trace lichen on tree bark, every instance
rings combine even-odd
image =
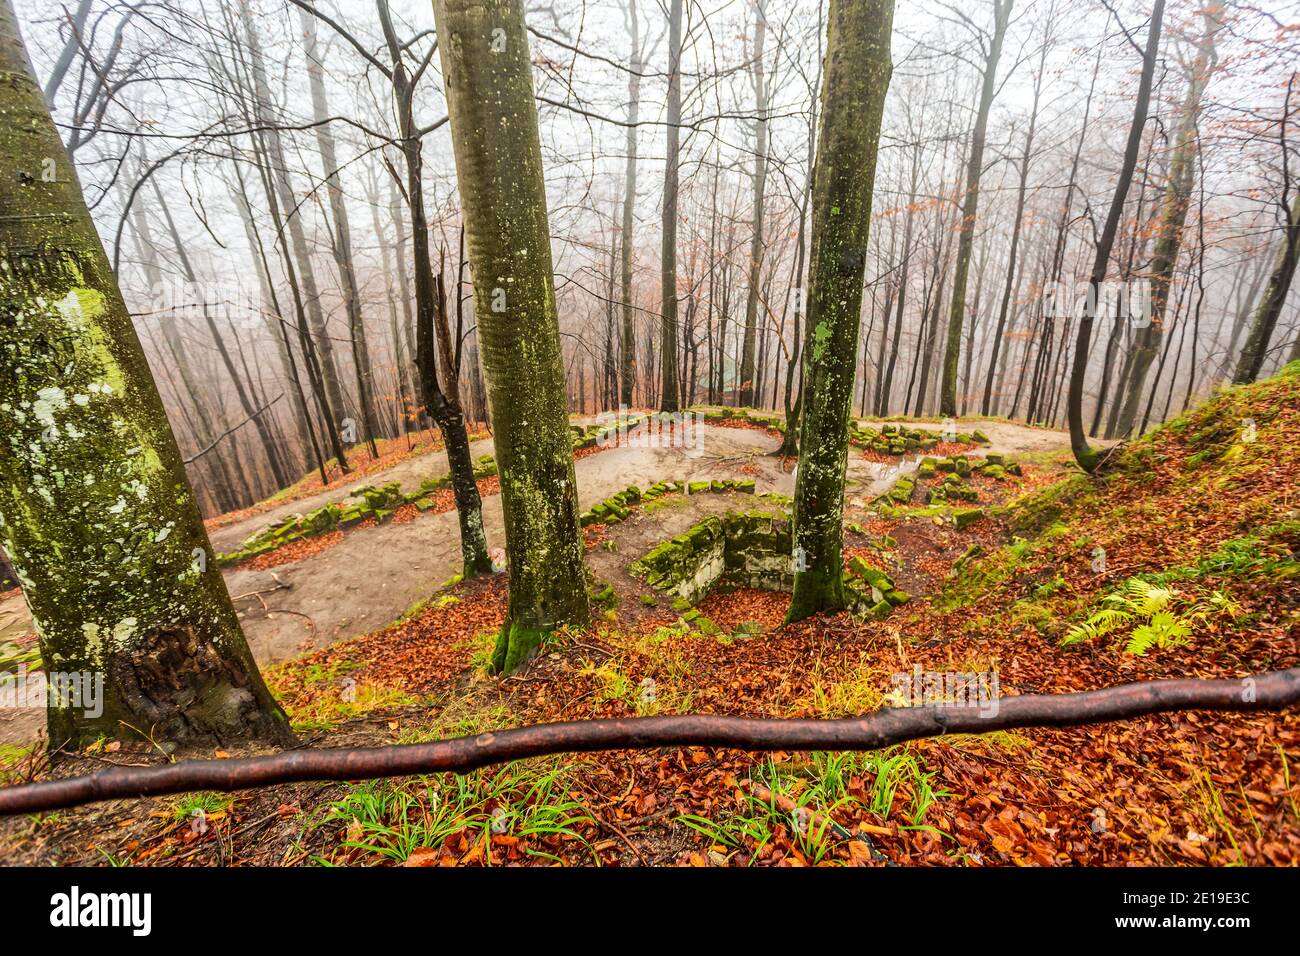
[[[513,670],[533,653],[548,632],[562,626],[589,623],[577,495],[568,423],[542,163],[530,57],[522,4],[517,0],[436,0],[434,7],[470,265],[474,283],[478,332],[487,380],[506,531],[510,592],[507,614],[492,665],[497,672]]]
[[[812,254],[799,460],[794,507],[796,562],[793,597],[787,620],[798,620],[820,610],[844,608],[842,553],[842,519],[849,418],[855,373],[858,332],[876,160],[885,97],[891,72],[890,45],[893,0],[834,0],[830,6],[822,121],[814,178]]]
[[[51,747],[137,734],[178,744],[208,744],[251,738],[280,744],[291,741],[287,720],[261,681],[219,572],[158,393],[70,163],[30,69],[10,0],[0,0],[0,247],[0,542],[11,555],[37,629],[46,671],[98,674],[102,679],[102,709],[66,700],[53,702],[47,714]]]

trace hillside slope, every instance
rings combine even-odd
[[[1300,363],[1271,380],[1228,390],[1122,451],[1116,470],[1098,480],[1082,475],[1060,450],[995,464],[972,448],[936,463],[905,456],[883,467],[907,489],[877,500],[855,488],[846,511],[846,561],[873,564],[912,596],[884,616],[825,615],[782,627],[789,595],[746,587],[716,588],[692,608],[651,590],[628,570],[657,543],[715,512],[779,507],[780,495],[676,494],[628,505],[625,520],[586,528],[596,627],[560,637],[521,673],[503,681],[486,677],[482,667],[505,608],[504,575],[455,584],[395,624],[269,668],[267,678],[309,746],[356,746],[425,740],[556,720],[672,713],[838,718],[900,704],[900,676],[996,674],[1001,695],[1072,692],[1146,679],[1237,676],[1300,665],[1297,619],[1300,537],[1295,494],[1300,465]],[[443,774],[351,785],[306,783],[231,795],[113,802],[30,821],[0,822],[0,850],[23,862],[229,862],[230,834],[264,826],[256,846],[240,841],[234,862],[453,865],[579,863],[718,866],[839,864],[1014,865],[1297,864],[1300,855],[1300,715],[1191,712],[1093,726],[943,737],[862,754],[755,753],[702,747],[556,757],[487,768],[461,777]],[[198,840],[182,822],[201,799],[220,809],[211,833]],[[143,744],[130,759],[158,760]],[[947,500],[943,487],[974,496]]]

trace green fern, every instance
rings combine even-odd
[[[1138,578],[1130,578],[1118,590],[1102,598],[1100,608],[1083,621],[1070,628],[1060,643],[1062,647],[1093,641],[1110,634],[1132,627],[1125,645],[1126,653],[1142,656],[1152,649],[1165,649],[1186,645],[1192,633],[1193,623],[1213,615],[1227,614],[1235,618],[1241,607],[1220,592],[1215,592],[1208,605],[1193,605],[1186,614],[1174,613],[1172,605],[1178,595],[1173,589],[1156,585]]]
[[[1131,578],[1124,584],[1124,591],[1127,605],[1137,614],[1148,617],[1165,610],[1176,595],[1171,589],[1157,586],[1137,578]]]
[[[1207,617],[1213,615],[1225,615],[1235,621],[1243,612],[1242,606],[1229,596],[1217,590],[1210,596],[1209,607],[1198,611],[1193,617]]]
[[[1061,641],[1061,647],[1095,640],[1124,626],[1133,620],[1133,613],[1124,607],[1104,607],[1084,621],[1073,626]]]
[[[1191,634],[1191,624],[1186,620],[1178,617],[1168,611],[1161,611],[1152,615],[1148,623],[1140,625],[1133,630],[1126,646],[1126,653],[1143,657],[1150,648],[1167,649],[1173,647],[1186,645]]]

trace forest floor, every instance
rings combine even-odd
[[[461,570],[458,526],[449,492],[445,494],[445,511],[418,513],[410,507],[385,524],[364,523],[357,528],[292,543],[267,557],[231,567],[223,572],[258,663],[276,663],[390,623]],[[755,478],[758,490],[792,495],[794,482],[788,467],[769,455],[780,442],[758,429],[705,425],[699,457],[687,457],[680,448],[629,446],[595,449],[579,456],[575,464],[581,506],[585,509],[634,483],[643,487],[662,479],[687,480]],[[216,552],[234,551],[247,537],[291,515],[305,513],[328,503],[352,500],[359,488],[399,482],[406,491],[449,471],[440,441],[433,448],[412,454],[387,454],[397,461],[362,475],[337,479],[324,489],[308,475],[306,495],[279,495],[266,505],[210,520],[209,535]],[[985,450],[1015,454],[1068,448],[1065,433],[999,421],[981,422],[991,441]],[[868,498],[882,492],[906,467],[914,467],[919,454],[885,464],[852,455],[849,493]],[[25,604],[16,590],[0,601],[0,641],[34,639]],[[489,545],[500,548],[505,540],[500,503],[494,484],[484,488],[483,515]],[[0,742],[17,742],[22,735],[0,714]],[[494,453],[490,437],[470,443],[473,458]],[[354,464],[367,465],[360,445],[353,451]],[[917,426],[938,432],[939,424]]]
[[[745,588],[713,591],[697,605],[711,627],[689,622],[627,570],[629,563],[708,513],[772,506],[741,492],[666,496],[634,506],[627,521],[586,528],[589,569],[617,595],[588,632],[560,634],[528,668],[502,681],[483,673],[505,606],[505,574],[438,587],[459,569],[453,513],[345,532],[325,549],[263,572],[234,567],[226,575],[233,595],[269,587],[266,611],[242,598],[245,627],[304,745],[339,747],[423,741],[549,720],[680,712],[765,716],[849,716],[888,705],[895,675],[913,671],[998,673],[1001,695],[1068,692],[1161,677],[1225,677],[1296,666],[1300,529],[1294,496],[1300,460],[1300,366],[1276,380],[1229,392],[1129,447],[1104,481],[1089,480],[1069,464],[1061,433],[996,422],[979,424],[993,441],[966,453],[1014,455],[1024,474],[970,478],[985,516],[958,531],[947,505],[925,505],[923,480],[908,504],[884,507],[875,502],[920,456],[885,463],[851,448],[845,556],[870,555],[914,598],[881,622],[830,614],[781,628],[789,595]],[[946,737],[864,754],[769,754],[694,748],[536,759],[478,771],[355,784],[298,784],[249,792],[118,802],[0,822],[0,857],[13,863],[537,865],[807,865],[1295,864],[1300,861],[1300,725],[1298,716],[1185,713],[1090,727]],[[680,449],[620,447],[578,456],[577,471],[584,508],[628,486],[689,478],[756,478],[756,492],[792,493],[789,465],[769,455],[777,441],[762,429],[709,426],[701,458],[685,460]],[[158,761],[146,744],[113,743],[59,764],[57,774]],[[6,760],[10,782],[50,773],[39,756],[10,746]],[[438,453],[394,466],[416,483],[446,462]],[[483,500],[489,541],[501,541],[499,502]],[[246,536],[269,511],[212,533]],[[1108,632],[1096,614],[1105,607],[1128,614]],[[1157,647],[1129,652],[1137,634],[1156,635]]]

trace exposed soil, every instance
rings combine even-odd
[[[428,597],[461,569],[457,515],[453,512],[420,514],[411,520],[359,526],[339,535],[302,539],[283,564],[278,551],[263,557],[274,559],[230,568],[223,573],[258,663],[273,664],[385,626]],[[574,465],[584,509],[633,484],[644,488],[658,480],[755,479],[757,491],[793,495],[794,481],[789,465],[771,456],[780,441],[762,429],[706,426],[699,454],[676,447],[648,447],[634,439],[628,445],[580,453]],[[605,532],[618,554],[596,547],[588,553],[594,575],[615,584],[621,600],[620,612],[636,616],[648,614],[635,597],[645,589],[626,575],[625,564],[660,541],[693,525],[704,515],[755,504],[734,501],[732,495],[705,494],[663,499],[659,508],[638,511],[632,519]],[[399,481],[407,491],[448,471],[445,451],[437,450],[401,461],[391,468],[249,516],[210,533],[217,551],[235,549],[244,538],[288,516],[342,500],[359,487]],[[850,453],[848,469],[849,514],[889,488],[899,475],[913,469],[920,455],[889,463],[870,462]],[[1002,452],[1058,450],[1069,446],[1065,433],[995,422],[980,423]],[[27,712],[0,711],[0,742],[30,741],[44,723]],[[15,636],[31,632],[30,618],[19,596],[0,602],[0,629]],[[499,496],[483,497],[484,528],[491,548],[504,547],[504,532]],[[471,445],[474,457],[493,453],[491,439]]]

